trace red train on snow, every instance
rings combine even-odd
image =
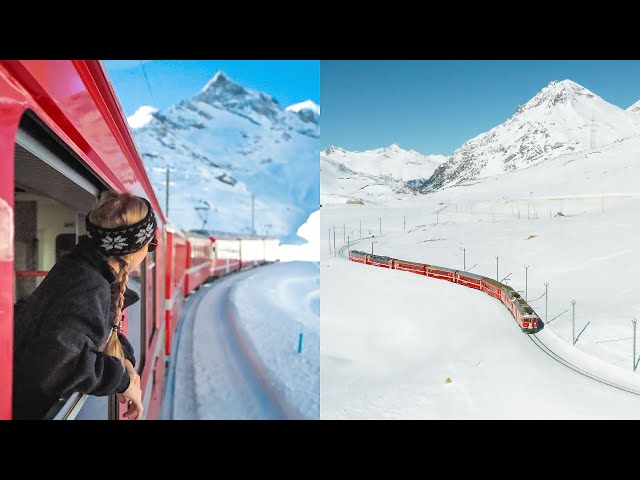
[[[535,333],[538,328],[540,319],[536,313],[520,295],[511,287],[486,277],[464,271],[392,258],[387,256],[372,255],[361,251],[354,250],[349,252],[349,260],[360,263],[386,268],[406,271],[452,282],[483,291],[501,301],[511,313],[524,333]]]
[[[159,418],[162,400],[165,368],[171,352],[171,341],[186,297],[210,278],[276,260],[278,240],[273,238],[204,232],[184,232],[168,223],[155,195],[127,125],[126,120],[103,65],[98,61],[0,61],[0,419],[12,419],[13,303],[32,292],[59,258],[70,251],[84,232],[84,217],[104,190],[126,191],[147,198],[156,212],[158,248],[130,275],[130,287],[140,292],[141,301],[127,309],[123,328],[135,349],[143,396],[145,419]],[[122,407],[113,397],[90,397],[77,394],[61,409],[56,418],[121,418]]]

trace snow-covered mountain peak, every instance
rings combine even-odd
[[[299,112],[286,111],[269,95],[240,85],[222,72],[218,72],[196,95],[160,111],[143,110],[153,119],[132,131],[156,192],[162,195],[166,192],[166,175],[163,170],[168,163],[175,169],[171,175],[171,205],[169,219],[182,228],[201,228],[202,222],[194,207],[206,201],[211,205],[207,226],[215,229],[243,233],[251,230],[251,193],[255,195],[255,229],[257,233],[276,235],[283,240],[296,241],[296,230],[318,206],[319,194],[319,117],[310,122],[303,119],[301,113],[311,111],[303,109]]]
[[[589,150],[633,136],[640,135],[640,117],[635,112],[627,111],[609,103],[589,90],[570,80],[551,82],[525,104],[517,108],[516,113],[503,123],[469,140],[456,150],[447,162],[439,167],[420,190],[427,192],[480,178],[502,174],[528,167],[570,152]]]
[[[560,105],[572,106],[579,102],[589,99],[596,99],[603,101],[602,99],[586,88],[570,80],[566,79],[561,81],[552,81],[522,107],[517,113],[536,108],[543,108],[550,109]]]
[[[332,145],[328,146],[323,152],[324,154],[328,156],[336,154],[342,154],[346,153],[346,151],[339,147]]]

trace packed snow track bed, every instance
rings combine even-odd
[[[243,343],[234,324],[230,320],[227,298],[235,283],[254,273],[250,270],[234,274],[204,286],[189,299],[174,342],[172,363],[168,375],[163,408],[163,419],[288,419],[288,408],[274,393],[267,380],[256,371],[250,358],[251,354],[243,348]]]

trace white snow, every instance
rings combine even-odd
[[[230,296],[232,321],[236,323],[240,332],[248,341],[249,347],[256,352],[257,360],[266,371],[270,384],[303,419],[318,419],[320,412],[320,359],[319,350],[320,334],[319,313],[320,303],[319,264],[315,262],[289,262],[259,268],[236,284]],[[298,353],[299,336],[303,333],[302,352]]]
[[[358,152],[347,151],[339,147],[331,146],[324,150],[321,155],[340,164],[355,172],[381,177],[387,177],[404,182],[417,179],[428,179],[437,167],[449,158],[444,155],[423,155],[414,150],[406,150],[395,144],[388,147]]]
[[[307,101],[300,102],[286,107],[286,110],[295,112],[299,112],[301,110],[306,109],[310,110],[316,114],[320,116],[320,106],[311,100],[305,100]]]
[[[636,185],[640,174],[640,137],[632,137],[587,151],[564,154],[526,169],[480,179],[426,195],[385,195],[361,205],[323,205],[321,214],[322,310],[322,418],[637,418],[640,399],[585,378],[552,361],[519,331],[505,307],[483,293],[424,277],[350,263],[328,254],[335,225],[337,249],[342,247],[345,236],[357,242],[362,221],[362,237],[376,236],[351,247],[369,252],[373,240],[374,253],[454,268],[462,268],[466,248],[466,269],[495,279],[497,255],[500,279],[525,294],[525,265],[529,265],[527,295],[533,308],[547,324],[541,334],[554,350],[606,377],[636,383],[640,373],[632,373],[632,319],[640,316],[640,286],[632,280],[640,269],[637,241],[640,235],[640,191]],[[572,346],[571,300],[576,300],[576,346]],[[548,282],[548,316],[545,310],[544,283]],[[452,377],[453,383],[444,385],[446,377]]]
[[[306,240],[306,243],[299,245],[294,245],[286,244],[280,245],[278,252],[279,258],[281,262],[295,261],[297,260],[301,261],[316,262],[320,262],[320,209],[311,214],[305,223],[298,228],[297,235]]]
[[[640,397],[596,382],[580,375],[555,361],[535,346],[517,327],[509,313],[499,301],[481,292],[443,281],[394,270],[388,270],[352,263],[340,258],[329,257],[327,250],[322,260],[321,419],[501,419],[640,418]],[[552,332],[543,330],[540,335],[563,355],[582,366],[587,362],[567,344],[559,346]],[[640,388],[640,377],[630,378],[630,373],[617,379]],[[329,217],[341,218],[339,207]]]
[[[158,109],[154,107],[150,106],[140,106],[135,113],[128,117],[127,116],[127,121],[130,127],[134,129],[139,128],[145,125],[151,121],[153,117],[152,114],[158,111]]]

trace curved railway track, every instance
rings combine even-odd
[[[535,334],[528,334],[527,337],[543,352],[549,357],[564,366],[581,375],[608,386],[640,397],[640,390],[636,390],[613,382],[577,366],[568,360],[557,354],[550,348]],[[348,261],[347,250],[348,246],[344,245],[339,251],[339,255]],[[372,236],[360,239],[350,243],[349,246],[350,247],[364,239],[376,238]],[[517,320],[513,319],[516,324],[517,324]]]

